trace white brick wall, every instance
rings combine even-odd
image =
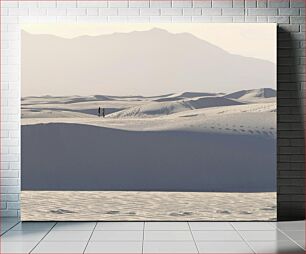
[[[304,0],[172,0],[162,0],[84,1],[0,1],[2,21],[1,28],[1,172],[1,216],[17,216],[19,212],[20,172],[20,61],[20,48],[19,23],[60,23],[67,22],[71,23],[104,22],[276,22],[282,24],[282,29],[291,32],[292,43],[286,34],[279,38],[279,47],[295,48],[297,56],[293,61],[291,55],[279,56],[279,62],[285,64],[292,60],[295,65],[297,74],[294,83],[304,81],[305,47],[304,38],[305,4]],[[286,87],[289,74],[279,76],[286,80],[280,80],[279,86],[288,90],[292,89]],[[284,160],[282,165],[289,164]],[[286,193],[282,194],[286,201]],[[288,162],[293,160],[286,157]]]

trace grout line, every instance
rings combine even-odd
[[[285,233],[286,232],[278,228],[275,228],[282,233],[293,242],[304,250],[305,250],[305,247],[302,246],[291,237]]]
[[[21,222],[20,221],[15,224],[12,225],[14,226],[12,226],[2,233],[0,235],[2,236],[3,235],[12,229],[17,225]]]
[[[51,231],[55,226],[57,223],[57,221],[50,229],[38,242],[29,252],[30,253],[32,253],[34,250],[39,244]]]
[[[142,245],[142,249],[141,253],[143,254],[144,250],[144,241],[145,227],[145,220],[143,223],[143,232]]]
[[[97,226],[98,222],[94,222],[96,223],[94,227],[88,240],[84,249],[83,254],[84,254],[86,250],[90,240]]]
[[[247,246],[251,249],[253,253],[257,253],[256,252],[249,243],[245,238],[244,240],[244,237],[240,234],[239,230],[236,229],[232,222],[229,223],[231,224],[235,231],[236,233],[237,231],[238,235],[242,238],[243,242],[245,242]]]
[[[197,242],[196,242],[194,237],[193,234],[193,233],[190,226],[189,222],[187,222],[190,232],[192,236],[192,238],[196,247],[197,253],[200,253],[199,248],[198,250]]]

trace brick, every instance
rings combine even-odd
[[[0,169],[2,169],[1,172],[1,178],[18,178],[19,176],[19,171],[17,170],[3,170],[3,168]]]
[[[84,8],[91,8],[95,7],[96,8],[100,8],[107,7],[107,1],[94,1],[90,0],[92,1],[78,1],[77,3],[77,7]]]
[[[129,4],[127,0],[117,0],[119,1],[115,0],[117,1],[108,1],[108,7],[113,8],[121,8],[128,7]]]
[[[150,22],[153,23],[170,23],[172,22],[172,18],[169,16],[150,16]]]
[[[227,7],[232,8],[233,6],[233,1],[231,0],[212,0],[212,6],[213,8],[218,7],[216,8],[220,7],[218,8]]]
[[[138,8],[120,8],[119,7],[118,12],[119,17],[120,15],[127,16],[137,16],[141,13],[140,12]]]
[[[172,3],[172,7],[176,8],[179,7],[192,7],[192,0],[173,0]]]
[[[280,153],[278,154],[304,154],[304,148],[302,147],[280,147],[278,152]]]
[[[10,211],[10,208],[12,210],[17,209],[15,210],[20,209],[20,203],[18,202],[7,202],[7,207]]]
[[[16,210],[2,210],[1,212],[1,216],[4,217],[17,217],[18,215],[18,211]]]
[[[268,3],[268,7],[275,7],[279,8],[284,7],[289,7],[290,5],[290,4],[289,0],[269,0]]]
[[[305,0],[290,0],[290,7],[305,7]]]
[[[50,8],[52,9],[47,9],[47,15],[50,16],[65,16],[67,13],[67,9],[65,8]]]
[[[245,13],[245,9],[243,8],[223,8],[222,11],[222,15],[227,16],[243,16]]]
[[[172,16],[172,22],[177,23],[188,23],[192,22],[192,17],[184,16],[179,16],[175,17],[177,16]]]
[[[5,178],[2,176],[1,175],[1,180],[0,182],[1,186],[15,186],[19,184],[19,179],[17,178]]]
[[[72,8],[70,9],[71,8],[67,9],[67,15],[70,16],[85,16],[86,14],[86,9],[84,8]]]
[[[57,3],[57,7],[60,8],[76,8],[77,6],[77,1],[64,1],[61,0],[56,2]]]
[[[289,17],[285,16],[276,16],[278,17],[272,16],[273,17],[269,16],[268,18],[268,22],[271,23],[285,24],[289,24]]]
[[[255,16],[245,16],[245,23],[256,23],[257,21],[257,17]]]
[[[220,17],[222,13],[222,9],[220,8],[202,8],[202,15],[204,16],[208,15],[209,16],[219,16],[220,14]]]
[[[41,8],[56,8],[57,6],[56,1],[39,1],[38,3],[38,7]]]
[[[296,8],[280,8],[279,11],[279,15],[284,16],[298,16],[300,13],[300,9]]]
[[[233,7],[236,8],[244,8],[245,6],[245,1],[243,0],[233,0]]]
[[[247,15],[254,16],[276,16],[277,14],[277,9],[275,8],[251,8],[247,9]]]
[[[173,5],[171,5],[171,1],[169,0],[151,0],[150,3],[150,8],[169,8]]]
[[[196,17],[192,17],[192,22],[199,23],[206,23],[211,22],[212,18],[208,16],[204,17],[205,16],[194,16]]]
[[[233,22],[236,23],[244,23],[244,19],[245,21],[244,16],[234,16],[233,18]]]
[[[111,22],[118,23],[127,23],[128,21],[128,17],[124,16],[109,16],[108,18],[108,22],[113,23]]]
[[[34,16],[42,16],[47,14],[47,9],[45,8],[33,8],[29,9],[29,15]]]
[[[97,8],[87,8],[86,10],[86,14],[89,16],[98,16],[99,14],[99,9]]]
[[[258,16],[257,18],[257,22],[260,23],[268,23],[268,17],[266,16]],[[251,16],[250,16],[246,16],[246,18],[256,18]]]
[[[193,3],[193,7],[203,7],[205,8],[212,7],[212,1],[210,0],[194,0]]]
[[[260,8],[266,8],[268,5],[267,0],[260,0],[258,1],[257,2],[257,7]]]
[[[178,16],[183,15],[183,9],[181,8],[162,8],[161,11],[161,15],[164,16]]]
[[[99,8],[99,15],[106,16],[117,16],[118,14],[118,9],[114,8]]]
[[[140,0],[142,1],[136,0],[130,0],[129,3],[129,7],[132,8],[146,8],[150,6],[150,1],[148,0]]]
[[[202,9],[200,8],[184,8],[183,11],[183,15],[186,16],[197,16],[202,15]]]
[[[296,24],[280,24],[279,26],[278,24],[279,32],[299,32],[300,30],[300,26]]]
[[[150,23],[150,17],[146,16],[147,17],[135,16],[128,16],[128,22],[137,23]]]
[[[24,9],[14,8],[10,8],[9,11],[9,15],[12,16],[28,16],[29,14],[29,9]]]
[[[19,1],[19,8],[37,8],[38,6],[38,1]]]
[[[220,16],[219,17],[217,16],[213,17],[212,18],[212,22],[223,23],[231,23],[233,22],[233,18],[232,17]]]
[[[290,23],[295,24],[304,24],[305,20],[305,17],[295,16],[291,16],[290,19]]]
[[[245,0],[245,7],[248,8],[255,8],[256,6],[256,0]]]
[[[19,195],[17,194],[2,194],[2,192],[0,196],[2,202],[3,201],[19,201]]]
[[[160,14],[160,9],[156,8],[141,8],[140,11],[140,15],[145,16],[159,16]]]

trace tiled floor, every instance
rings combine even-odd
[[[230,253],[304,253],[305,245],[305,221],[285,222],[165,222],[68,222],[28,222],[22,223],[13,218],[1,218],[1,253],[125,253]]]

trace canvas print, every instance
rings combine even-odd
[[[22,96],[21,103],[22,125],[21,129],[22,173],[21,220],[185,220],[222,221],[231,220],[276,220],[276,24],[155,24],[109,24],[59,25],[51,24],[23,25],[21,31],[21,66]]]

